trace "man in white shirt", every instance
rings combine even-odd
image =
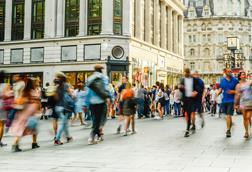
[[[213,86],[212,90],[210,92],[210,97],[211,109],[212,117],[215,113],[216,115],[216,99],[218,90],[216,90],[216,86]]]

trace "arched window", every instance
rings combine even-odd
[[[190,56],[194,56],[195,55],[195,51],[192,47],[192,49],[190,49]]]
[[[203,52],[203,53],[205,57],[209,57],[210,56],[210,52],[209,48],[205,48]]]
[[[78,35],[79,29],[79,0],[66,0],[65,3],[65,36],[68,37],[74,36]]]
[[[192,27],[191,24],[188,24],[187,27],[187,31],[190,32],[191,32],[192,28],[191,30]]]
[[[197,31],[197,24],[194,24],[193,27],[193,31]]]
[[[122,5],[122,0],[114,0],[114,16],[113,20],[114,22],[113,26],[114,30],[114,34],[119,35],[123,34],[122,33],[122,8],[123,10]]]
[[[102,0],[88,0],[88,35],[96,35],[100,34],[102,25]]]

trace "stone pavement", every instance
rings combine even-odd
[[[41,148],[35,150],[31,150],[31,137],[25,137],[22,141],[21,147],[24,151],[20,153],[13,153],[10,151],[13,138],[9,137],[4,137],[4,142],[8,142],[8,146],[0,149],[0,172],[70,172],[166,172],[175,172],[179,171],[184,172],[248,172],[252,171],[252,140],[243,140],[242,116],[236,116],[234,121],[233,134],[232,138],[228,139],[225,138],[225,123],[224,119],[218,119],[210,116],[206,116],[207,121],[206,126],[203,130],[198,128],[196,133],[187,139],[183,137],[185,126],[184,118],[174,119],[166,119],[162,121],[151,120],[137,120],[137,134],[125,137],[115,134],[116,124],[116,120],[109,120],[106,126],[104,142],[91,146],[87,145],[89,130],[80,126],[70,127],[71,133],[74,138],[74,142],[58,146],[54,146],[52,141],[53,137],[51,129],[51,123],[48,121],[42,121],[40,127],[39,143]]]

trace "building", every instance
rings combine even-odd
[[[193,70],[198,70],[202,75],[207,84],[213,83],[219,80],[222,75],[222,71],[225,66],[223,59],[226,56],[231,52],[227,50],[227,37],[238,37],[240,41],[240,47],[239,53],[245,57],[243,68],[247,71],[252,70],[252,34],[251,30],[252,22],[252,1],[246,0],[184,0],[184,3],[187,9],[185,12],[184,28],[185,44],[185,60],[186,66],[190,67]]]
[[[133,82],[141,82],[147,86],[152,85],[156,80],[166,83],[175,84],[174,78],[178,78],[181,74],[184,66],[183,47],[183,12],[184,8],[183,3],[179,0],[168,1],[162,0],[0,0],[0,68],[6,70],[11,75],[15,73],[23,73],[30,76],[40,77],[44,84],[52,81],[56,71],[62,71],[66,73],[70,82],[74,85],[80,81],[85,81],[92,71],[95,64],[100,64],[104,66],[107,73],[113,83],[117,84],[123,75],[128,75]]]

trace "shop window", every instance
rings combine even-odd
[[[44,60],[44,48],[31,48],[31,62],[37,63],[45,61]]]
[[[61,48],[61,60],[64,61],[76,61],[77,57],[77,46],[64,46],[62,47]]]
[[[4,40],[4,36],[5,24],[5,0],[0,0],[0,41],[3,41]]]
[[[78,35],[79,29],[79,0],[66,0],[66,5],[65,3],[66,8],[65,15],[65,36],[68,37],[74,36]]]
[[[11,63],[23,63],[23,49],[12,49],[11,52]]]
[[[23,40],[24,34],[24,7],[25,3],[24,0],[13,0],[13,4],[12,19],[12,40]]]
[[[102,19],[102,0],[88,0],[88,35],[99,35],[101,31]]]
[[[40,39],[44,38],[44,18],[45,4],[45,0],[33,0],[32,3],[32,15],[31,32],[31,38],[34,39]]]

